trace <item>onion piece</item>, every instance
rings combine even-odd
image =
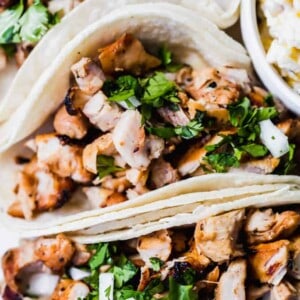
[[[266,120],[259,122],[261,132],[260,133],[260,138],[262,142],[267,148],[271,153],[273,157],[278,158],[284,155],[289,152],[289,146],[288,137],[278,128],[274,125],[270,119]]]
[[[90,276],[91,274],[91,272],[79,269],[80,268],[71,267],[69,270],[70,277],[74,280],[81,280],[85,278]]]
[[[28,281],[28,288],[26,291],[28,294],[36,296],[47,296],[51,295],[54,291],[57,285],[60,278],[58,275],[56,275],[45,273],[37,273],[32,275],[31,275]]]
[[[113,300],[114,282],[114,275],[111,273],[100,273],[99,278],[99,300]]]

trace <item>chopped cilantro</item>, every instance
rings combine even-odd
[[[179,136],[185,139],[191,139],[199,135],[200,132],[204,130],[204,126],[196,120],[192,120],[185,126],[176,127],[175,129],[175,133]]]
[[[107,287],[104,292],[105,293],[105,297],[110,298],[110,295],[112,287],[111,285]]]
[[[170,127],[146,127],[146,129],[149,133],[165,139],[169,139],[176,136],[175,129],[176,128]]]
[[[216,172],[221,173],[226,172],[228,168],[233,167],[239,167],[239,162],[237,158],[233,155],[228,153],[219,153],[215,154],[210,154],[206,156],[206,160]]]
[[[110,255],[108,245],[108,243],[104,243],[104,244],[101,243],[97,245],[97,246],[95,254],[91,257],[88,263],[92,271],[98,268],[105,263],[107,259]]]
[[[157,272],[160,270],[162,265],[163,265],[163,260],[162,262],[159,258],[155,257],[151,257],[150,260],[151,265],[153,270]]]
[[[198,299],[198,295],[196,291],[193,289],[193,285],[182,285],[176,282],[172,276],[170,276],[169,279],[169,293],[167,299],[170,300],[175,300],[173,299],[180,300],[196,300]]]
[[[159,56],[162,62],[163,66],[166,66],[172,63],[172,54],[170,50],[169,50],[165,44],[160,48],[159,52]]]
[[[97,158],[97,165],[98,175],[100,179],[101,179],[106,176],[122,170],[122,168],[117,166],[115,166],[115,162],[113,157],[104,155],[98,155]]]
[[[265,156],[268,153],[268,149],[263,145],[256,144],[252,143],[253,144],[244,145],[240,148],[243,150],[253,157],[255,157],[256,158]]]
[[[138,270],[132,262],[128,260],[125,256],[121,256],[121,262],[116,265],[110,270],[114,275],[116,288],[121,288],[131,279],[137,274]]]

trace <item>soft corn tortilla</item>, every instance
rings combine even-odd
[[[192,225],[203,219],[220,214],[239,209],[252,207],[257,208],[280,206],[299,203],[300,190],[289,190],[283,188],[278,191],[262,195],[253,196],[235,201],[228,202],[210,205],[208,206],[200,205],[191,213],[182,213],[176,214],[170,217],[160,219],[159,221],[149,222],[145,222],[142,224],[135,225],[128,229],[118,230],[100,234],[90,235],[83,235],[82,233],[74,232],[69,235],[74,241],[85,244],[89,244],[103,242],[107,242],[121,240],[127,240],[149,234],[159,230],[172,228],[176,227]]]
[[[6,82],[11,83],[12,75],[16,74],[16,68],[12,69],[6,68],[0,76],[0,122],[6,121],[12,114],[27,98],[32,88],[37,82],[42,73],[46,70],[64,46],[75,37],[78,33],[110,12],[127,4],[135,4],[148,3],[151,1],[141,0],[116,0],[112,1],[102,0],[85,0],[84,2],[63,18],[62,22],[49,31],[46,36],[42,39],[25,62],[17,74],[12,84],[6,84]],[[199,15],[208,19],[221,28],[226,28],[235,23],[238,17],[240,0],[163,0],[152,0],[153,5],[157,5],[158,2],[164,2],[173,4],[188,8]],[[236,50],[240,51],[239,46]]]
[[[125,5],[121,10],[116,10],[89,26],[79,34],[61,50],[60,54],[54,59],[30,91],[27,97],[23,97],[18,107],[8,120],[0,126],[0,152],[4,151],[19,141],[27,137],[40,127],[46,120],[60,105],[69,87],[69,81],[70,67],[83,56],[95,56],[98,49],[113,42],[125,32],[129,32],[142,41],[145,46],[153,50],[166,43],[178,61],[189,64],[195,69],[200,69],[208,65],[215,67],[226,66],[249,69],[250,61],[244,48],[209,21],[190,11],[179,6],[164,3],[154,4]]]

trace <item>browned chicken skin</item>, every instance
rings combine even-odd
[[[113,43],[104,48],[100,49],[99,59],[104,72],[108,74],[114,74],[112,73],[123,71],[131,73],[135,75],[139,75],[144,74],[148,71],[159,66],[161,63],[159,59],[147,53],[144,48],[140,41],[134,38],[132,34],[125,33],[117,40]]]

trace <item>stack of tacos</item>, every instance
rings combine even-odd
[[[0,127],[1,202],[3,209],[1,221],[12,230],[19,231],[24,238],[39,238],[25,241],[19,247],[8,252],[2,260],[6,283],[4,299],[18,299],[28,295],[43,296],[53,299],[214,299],[246,299],[246,293],[257,292],[258,297],[249,294],[248,298],[273,297],[283,289],[292,296],[297,295],[290,283],[297,279],[298,269],[287,264],[290,255],[298,265],[297,231],[300,220],[297,204],[300,198],[300,180],[297,174],[297,157],[300,123],[255,82],[248,57],[243,47],[229,37],[210,21],[185,8],[167,3],[126,5],[105,15],[98,21],[94,15],[75,36],[72,18],[66,18],[65,30],[71,29],[69,42],[64,31],[60,43],[67,42],[62,51],[50,56],[51,64],[45,69],[45,60],[32,76],[37,82],[24,81],[26,88],[19,87],[11,103],[3,102],[3,110],[10,116]],[[98,13],[99,7],[91,0],[81,6],[83,15],[93,2]],[[41,57],[42,42],[36,49],[36,57]],[[80,15],[80,7],[72,13],[75,17]],[[47,289],[41,288],[43,280],[47,282]],[[294,279],[286,281],[288,272]],[[191,8],[192,2],[186,1],[186,7]]]

